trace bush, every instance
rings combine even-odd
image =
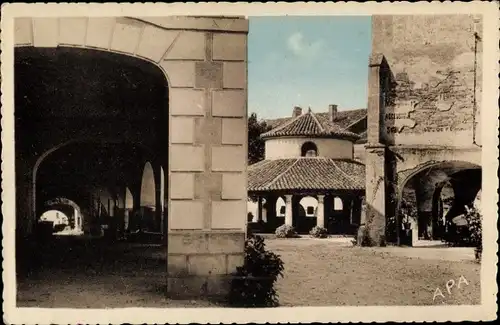
[[[316,226],[312,228],[309,234],[313,237],[316,238],[324,238],[328,237],[328,232],[326,228],[318,226]]]
[[[234,273],[228,298],[229,303],[236,307],[275,307],[279,305],[278,296],[274,286],[279,276],[283,277],[284,264],[279,255],[266,250],[263,237],[257,236],[251,236],[246,240],[245,247],[245,259],[243,267],[238,267],[236,272]]]
[[[293,226],[285,225],[285,224],[280,226],[276,229],[275,234],[277,238],[293,238],[297,236],[297,234]]]
[[[479,211],[475,206],[470,208],[466,206],[466,212],[464,216],[467,222],[468,233],[469,237],[468,240],[471,246],[475,247],[475,256],[477,260],[481,261],[482,251],[482,216]]]
[[[459,226],[450,221],[447,222],[448,228],[445,239],[448,244],[452,246],[461,246],[474,247],[475,251],[475,256],[477,260],[480,260],[482,255],[482,215],[476,207],[465,206],[465,213],[463,216],[466,222],[466,226]]]

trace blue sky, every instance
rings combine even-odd
[[[248,111],[257,113],[259,118],[269,118],[290,116],[294,105],[299,105],[306,109],[310,106],[314,112],[327,111],[329,104],[337,104],[340,110],[366,107],[367,97],[368,60],[371,47],[371,16],[321,16],[283,16],[281,17],[249,17],[250,25],[248,40]]]

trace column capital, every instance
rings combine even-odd
[[[318,204],[319,203],[324,203],[325,195],[317,195]]]
[[[286,201],[291,201],[293,197],[293,195],[291,194],[286,194],[285,196],[284,194]]]

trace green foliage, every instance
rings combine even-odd
[[[263,237],[251,235],[246,241],[245,246],[245,259],[243,267],[238,267],[236,272],[234,273],[228,298],[229,303],[233,306],[238,307],[274,307],[279,306],[278,295],[274,286],[278,278],[283,276],[284,264],[279,255],[266,250]]]
[[[471,246],[475,247],[475,254],[476,260],[481,260],[482,252],[482,216],[479,211],[476,207],[470,207],[470,208],[466,206],[466,212],[464,216],[467,222],[467,225],[469,237],[468,239]]]
[[[312,237],[317,238],[327,238],[328,236],[328,232],[326,228],[318,226],[316,226],[312,228],[309,233]]]
[[[264,141],[260,137],[261,134],[268,131],[272,128],[267,125],[265,121],[258,121],[256,113],[252,113],[248,119],[248,165],[253,164],[260,161],[264,159],[265,155],[265,146]]]
[[[283,224],[276,229],[275,234],[277,238],[293,238],[297,236],[297,234],[293,226],[288,226],[290,225]]]

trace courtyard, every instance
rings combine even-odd
[[[398,247],[370,248],[352,247],[347,238],[317,239],[308,238],[286,239],[267,238],[266,247],[281,256],[285,264],[284,277],[278,280],[277,287],[281,306],[320,306],[415,305],[460,304],[467,305],[480,303],[480,264],[474,262],[472,249],[432,247],[408,248]],[[58,244],[46,247],[43,255],[38,255],[42,251],[34,252],[33,258],[44,256],[37,264],[37,269],[18,271],[18,307],[60,308],[184,307],[216,307],[216,303],[204,300],[179,300],[168,298],[165,294],[166,273],[164,246],[151,244],[123,243],[108,245],[105,241],[74,238],[58,238]],[[449,295],[445,283],[454,279],[455,284]],[[433,297],[438,287],[445,297],[438,295],[433,302]],[[461,277],[468,282],[457,288]]]

